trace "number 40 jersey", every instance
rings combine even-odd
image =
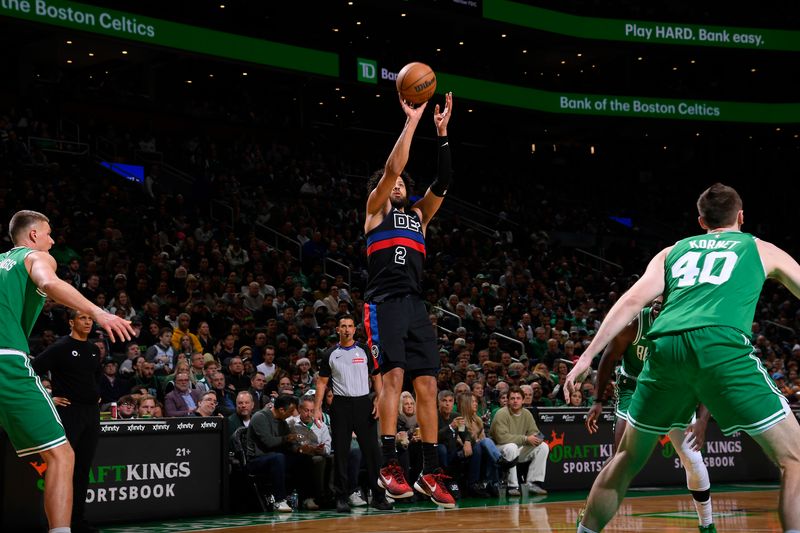
[[[368,263],[368,282],[364,297],[365,301],[379,303],[389,298],[410,294],[421,295],[423,268],[426,250],[421,221],[415,211],[403,212],[393,207],[379,225],[366,234]]]
[[[665,287],[663,308],[648,334],[648,338],[710,326],[727,326],[738,330],[749,336],[756,307],[766,275],[756,244],[756,238],[749,234],[735,231],[711,233],[690,237],[677,242],[667,256],[665,263]]]

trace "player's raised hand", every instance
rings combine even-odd
[[[418,122],[422,115],[427,105],[427,102],[421,104],[416,107],[413,107],[400,96],[398,95],[400,103],[402,108],[409,120],[416,122]]]
[[[101,310],[97,315],[92,318],[108,333],[112,342],[117,342],[117,339],[121,340],[130,341],[135,334],[135,332],[131,325],[130,321],[124,319],[115,315]]]
[[[452,91],[445,94],[445,104],[444,108],[440,113],[440,105],[436,103],[434,110],[434,122],[437,129],[438,136],[447,136],[447,126],[451,117],[453,108],[453,104]]]

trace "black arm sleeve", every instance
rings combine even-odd
[[[437,196],[444,197],[450,185],[452,177],[452,165],[451,154],[448,137],[446,136],[441,136],[437,138],[438,146],[438,160],[437,177],[430,187],[431,191]]]

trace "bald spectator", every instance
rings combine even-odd
[[[172,333],[171,342],[171,346],[176,353],[181,349],[181,338],[184,336],[188,336],[191,341],[192,350],[196,352],[203,352],[203,347],[197,336],[189,331],[190,327],[191,316],[187,313],[181,313],[177,318],[177,326]]]
[[[248,284],[247,291],[241,294],[242,303],[245,308],[254,313],[260,310],[264,302],[264,297],[261,292],[261,288],[258,282],[254,281]]]
[[[200,390],[190,388],[190,378],[188,373],[182,372],[175,375],[175,389],[165,396],[165,415],[168,417],[175,417],[188,416],[194,413],[203,394]]]
[[[227,384],[229,388],[238,393],[240,391],[249,389],[251,384],[250,379],[246,374],[244,370],[244,364],[242,358],[238,356],[229,358]]]

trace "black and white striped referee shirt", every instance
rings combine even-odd
[[[379,372],[377,361],[355,342],[352,346],[344,347],[338,344],[325,352],[322,356],[319,366],[319,376],[331,378],[333,391],[335,396],[355,397],[366,396],[370,391],[370,376]]]

